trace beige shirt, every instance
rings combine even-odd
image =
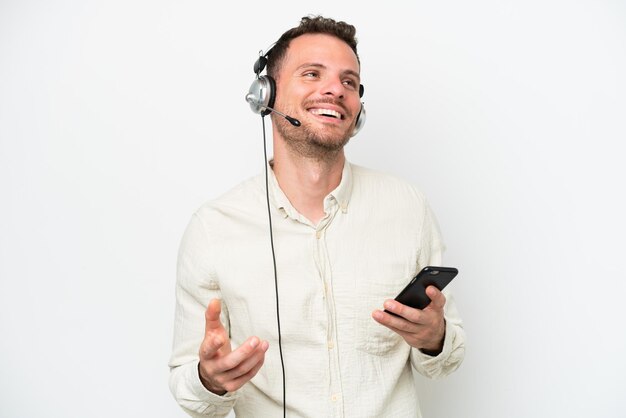
[[[385,299],[394,297],[423,266],[441,264],[443,246],[436,222],[423,196],[407,183],[394,177],[345,163],[340,185],[324,199],[325,216],[316,226],[297,212],[280,189],[270,170],[270,196],[274,233],[279,290],[281,330],[286,378],[287,417],[420,417],[419,404],[412,371],[428,377],[439,377],[449,374],[459,366],[464,356],[464,331],[453,300],[446,290],[446,336],[442,353],[434,358],[412,348],[398,335],[374,321],[370,312],[381,308]],[[202,206],[193,216],[183,238],[179,252],[173,353],[170,362],[170,388],[180,405],[193,417],[224,417],[234,408],[237,417],[282,417],[282,378],[278,344],[274,279],[263,174],[245,182],[219,198]],[[202,386],[198,376],[198,350],[204,335],[204,312],[211,298],[222,298],[222,321],[230,331],[233,349],[253,334],[269,342],[265,363],[256,376],[237,392],[219,396],[211,393]]]

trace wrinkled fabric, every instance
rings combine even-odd
[[[381,308],[385,299],[393,298],[422,267],[442,265],[443,244],[435,218],[422,194],[403,180],[345,162],[340,185],[323,200],[326,216],[316,225],[297,212],[283,193],[270,169],[270,200],[277,268],[282,343],[285,367],[287,416],[295,417],[420,417],[413,372],[436,379],[453,372],[463,360],[465,339],[462,323],[450,293],[446,290],[446,333],[443,351],[434,358],[412,348],[398,335],[371,319],[372,310]],[[192,417],[224,417],[234,408],[237,417],[282,417],[282,375],[279,353],[274,275],[269,233],[264,174],[241,184],[219,198],[205,204],[193,215],[181,242],[177,270],[175,327],[170,380],[170,389],[182,408]],[[198,350],[204,335],[204,312],[211,298],[222,298],[222,321],[230,332],[233,349],[253,335],[270,342],[264,365],[253,379],[236,392],[218,396],[203,388],[198,376]]]

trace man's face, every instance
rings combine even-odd
[[[276,77],[277,89],[276,108],[281,111],[301,121],[302,127],[295,127],[282,118],[274,117],[273,121],[279,133],[288,144],[310,156],[316,156],[318,151],[322,153],[339,150],[347,143],[353,130],[360,107],[359,87],[360,83],[359,64],[356,55],[346,43],[335,37],[324,34],[306,34],[292,40]]]

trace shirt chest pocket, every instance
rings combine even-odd
[[[406,284],[407,280],[402,278],[390,280],[363,280],[357,286],[357,296],[355,306],[357,310],[354,319],[354,326],[356,349],[373,355],[384,356],[405,342],[401,336],[384,326],[375,321],[370,314],[376,309],[382,309],[383,304],[386,299],[394,298],[397,294]]]

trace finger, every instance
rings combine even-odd
[[[207,335],[211,332],[218,329],[223,328],[223,326],[220,320],[221,308],[221,301],[218,299],[212,299],[209,304],[205,312],[205,335]]]
[[[411,324],[408,320],[404,322],[412,325],[410,330],[405,329],[403,325],[398,326],[398,323],[394,323],[393,319],[396,318],[391,315],[381,312],[383,311],[375,311],[372,316],[376,319],[376,312],[378,312],[391,318],[388,324],[385,322],[385,318],[377,321],[382,325],[401,336],[409,345],[416,348],[425,347],[434,338],[428,333],[430,332],[428,326],[415,324]],[[437,341],[441,341],[441,338],[437,337]]]
[[[235,350],[229,353],[219,360],[218,364],[216,364],[216,371],[222,373],[223,373],[236,368],[243,362],[253,355],[260,343],[259,337],[251,337]]]
[[[423,322],[423,311],[403,304],[395,300],[388,299],[384,303],[385,309],[411,322],[419,324]]]
[[[253,378],[264,364],[264,356],[252,369],[243,375],[226,383],[223,387],[229,392],[233,392],[237,390]]]
[[[203,360],[207,360],[213,358],[219,350],[225,343],[225,341],[223,337],[219,335],[213,335],[207,334],[204,339],[201,345],[200,350],[200,356]]]
[[[266,341],[262,341],[257,347],[257,348],[251,355],[251,356],[245,359],[236,367],[230,370],[223,373],[223,377],[225,381],[229,381],[237,379],[242,376],[245,375],[255,368],[259,363],[263,363],[265,358],[265,354],[269,346],[269,345]]]
[[[437,288],[434,286],[428,286],[426,290],[427,295],[431,300],[431,304],[428,306],[434,309],[441,310],[444,308],[446,301],[445,295]]]
[[[375,311],[372,315],[375,320],[381,324],[389,328],[394,331],[398,332],[400,331],[408,333],[413,333],[418,332],[422,325],[413,322],[404,318],[392,315],[388,313],[380,311]]]

